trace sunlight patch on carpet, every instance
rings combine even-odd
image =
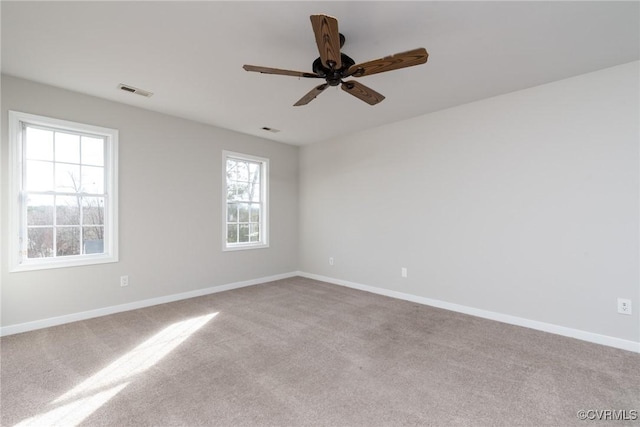
[[[143,373],[163,358],[218,314],[218,312],[174,323],[136,347],[112,363],[53,401],[50,405],[61,405],[49,411],[21,421],[14,427],[35,426],[55,426],[59,425],[74,426],[80,423],[121,391],[132,381],[134,376]]]

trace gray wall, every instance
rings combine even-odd
[[[119,179],[120,263],[8,274],[6,256],[2,256],[2,325],[6,326],[215,286],[296,271],[298,262],[298,148],[120,104],[7,76],[2,76],[2,176],[2,254],[7,254],[7,109],[119,129]],[[221,199],[222,176],[221,157],[223,149],[270,158],[270,248],[246,251],[222,252]],[[119,282],[120,275],[129,275],[130,287],[120,288]]]
[[[458,107],[302,148],[300,159],[301,246],[300,269],[304,272],[633,341],[640,341],[639,220],[639,68],[636,62]],[[634,309],[632,317],[616,314],[617,297],[631,298]],[[401,267],[408,268],[408,278],[400,278]],[[334,257],[336,265],[330,266],[327,258]]]

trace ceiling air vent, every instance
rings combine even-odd
[[[277,133],[281,131],[279,130],[274,128],[266,127],[262,127],[262,130],[269,131],[267,132]]]
[[[146,97],[149,97],[153,95],[151,92],[131,86],[123,84],[119,84],[118,88],[124,91],[132,93]]]

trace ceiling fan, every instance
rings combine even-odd
[[[336,86],[340,85],[343,90],[371,105],[375,105],[386,98],[381,94],[355,80],[343,81],[350,77],[361,77],[369,75],[427,63],[428,53],[424,48],[419,48],[378,59],[358,64],[351,58],[339,50],[344,45],[345,37],[338,30],[338,22],[336,18],[327,15],[319,14],[310,17],[313,30],[320,55],[312,64],[312,72],[302,72],[250,65],[243,65],[244,70],[269,74],[274,74],[308,78],[322,78],[327,82],[315,87],[294,104],[294,106],[306,105],[330,86]]]

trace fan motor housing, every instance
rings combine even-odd
[[[322,62],[320,56],[313,62],[312,67],[313,72],[319,76],[325,79],[330,86],[338,86],[341,82],[345,72],[352,66],[355,64],[355,61],[347,55],[341,52],[341,60],[342,64],[341,68],[337,69],[332,69],[325,66]]]

